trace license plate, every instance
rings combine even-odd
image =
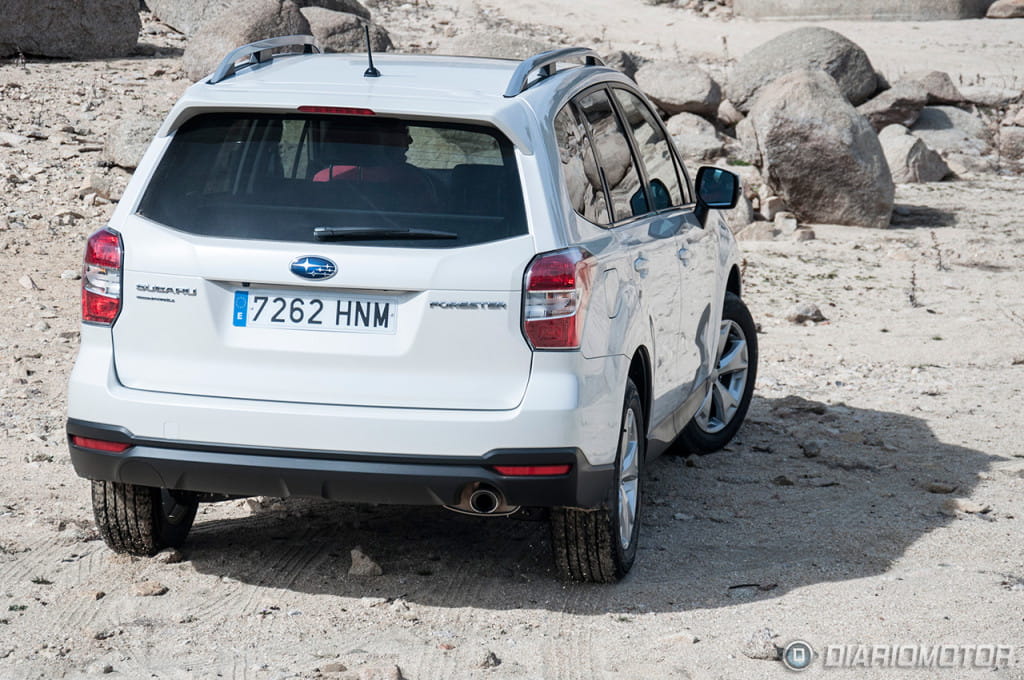
[[[284,328],[300,330],[394,334],[397,327],[397,305],[393,299],[370,296],[354,296],[327,292],[311,294],[266,290],[235,291],[232,322],[235,327],[266,328]]]

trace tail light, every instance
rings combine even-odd
[[[571,464],[562,464],[558,465],[523,465],[501,466],[492,466],[495,471],[504,476],[556,476],[568,474],[571,469]]]
[[[107,452],[120,453],[125,451],[133,445],[129,443],[119,442],[83,437],[76,435],[72,435],[70,439],[72,444],[77,447]]]
[[[579,248],[571,248],[537,255],[527,268],[524,281],[523,333],[534,350],[570,350],[580,348],[585,308],[589,298],[593,276],[592,272],[595,261],[588,252]]]
[[[103,325],[112,325],[120,310],[123,257],[123,250],[120,235],[109,228],[104,228],[92,234],[87,241],[82,280],[82,318],[84,322]]]

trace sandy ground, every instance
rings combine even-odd
[[[746,242],[745,296],[762,328],[760,377],[749,420],[729,450],[699,459],[661,458],[651,466],[639,562],[628,579],[615,586],[567,585],[554,578],[544,522],[475,519],[434,509],[357,507],[310,501],[266,503],[231,502],[203,507],[180,563],[115,556],[96,538],[86,483],[72,471],[63,439],[64,389],[77,344],[78,282],[69,278],[78,267],[85,235],[103,224],[113,206],[82,199],[77,189],[97,168],[97,148],[116,116],[166,111],[186,84],[177,70],[181,41],[146,22],[147,57],[85,63],[37,61],[0,63],[0,121],[27,140],[0,150],[0,367],[0,680],[104,675],[128,678],[581,678],[773,678],[793,675],[749,641],[762,634],[780,645],[803,638],[821,653],[830,645],[1009,645],[1013,660],[999,669],[824,669],[819,659],[805,677],[1024,678],[1024,438],[1019,416],[1024,387],[1023,234],[1018,213],[1024,178],[991,176],[898,189],[899,215],[890,231],[818,226],[813,242]],[[671,58],[674,36],[693,35],[694,49],[711,51],[727,33],[731,50],[753,45],[787,26],[698,20],[668,9],[608,0],[587,3],[593,20],[572,3],[500,3],[509,20],[549,35],[557,26],[575,43],[603,33],[613,45]],[[835,24],[866,47],[877,64],[924,62],[930,67],[990,74],[1022,73],[1021,25],[1013,22],[960,22],[956,24]],[[481,14],[454,1],[388,11],[399,35],[426,35],[442,13],[456,30],[471,30]],[[349,577],[349,551],[358,545],[383,567],[383,577]],[[828,322],[793,326],[785,314],[797,301],[819,304]]]

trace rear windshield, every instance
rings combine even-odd
[[[194,234],[220,237],[303,242],[334,241],[365,245],[407,247],[454,247],[490,242],[528,233],[513,146],[497,129],[481,126],[405,121],[374,116],[277,115],[232,113],[201,115],[189,120],[176,132],[138,208],[138,213],[161,224]]]

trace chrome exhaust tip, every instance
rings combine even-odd
[[[473,491],[469,498],[469,506],[472,511],[479,514],[492,514],[497,510],[501,503],[497,494],[492,490],[485,488],[479,488]]]
[[[462,491],[457,505],[445,505],[446,509],[463,514],[478,516],[506,516],[514,514],[520,510],[520,506],[508,504],[501,492],[487,484],[476,482],[467,485]]]

